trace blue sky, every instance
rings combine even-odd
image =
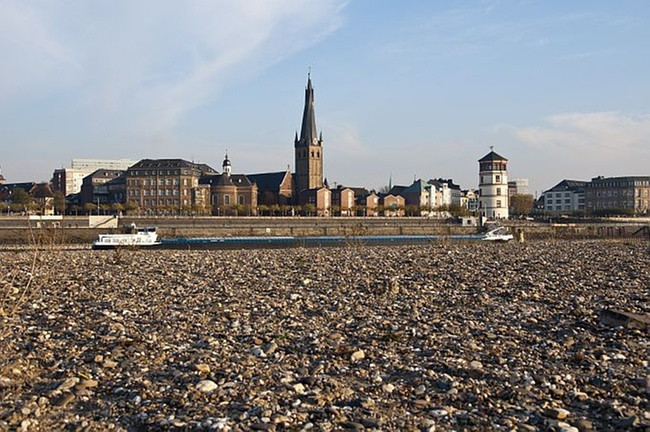
[[[650,2],[640,0],[508,1],[279,0],[195,1],[146,0],[48,1],[2,0],[0,6],[0,165],[6,181],[50,180],[53,169],[69,165],[71,158],[148,158],[175,157],[207,163],[218,169],[227,149],[235,172],[253,173],[293,168],[293,135],[300,125],[307,71],[311,67],[315,92],[317,125],[325,140],[325,175],[331,183],[377,188],[387,184],[391,173],[395,184],[409,184],[415,178],[451,177],[464,188],[477,187],[477,162],[491,147],[509,159],[510,178],[530,178],[532,191],[540,192],[565,178],[587,179],[599,175],[650,175],[650,54]]]

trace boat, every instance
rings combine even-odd
[[[514,236],[504,227],[499,227],[492,229],[483,234],[480,240],[485,241],[508,242],[507,241],[513,240]]]
[[[125,233],[109,234],[100,234],[97,240],[93,242],[93,249],[113,249],[123,247],[152,247],[160,244],[156,227],[137,227],[133,224],[123,232]]]

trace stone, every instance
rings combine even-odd
[[[351,361],[356,362],[357,362],[365,358],[365,352],[362,350],[358,350],[351,354]]]
[[[208,393],[212,392],[218,388],[218,386],[214,381],[210,380],[202,380],[196,385],[196,389],[199,391],[203,393]]]
[[[200,363],[201,364],[197,364],[194,366],[195,370],[201,373],[210,373],[211,370],[209,365],[208,364]]]
[[[618,309],[602,309],[599,316],[601,324],[608,326],[619,326],[627,328],[646,330],[650,327],[650,314],[638,314],[620,310]]]
[[[578,419],[574,421],[573,420],[572,425],[579,429],[579,431],[583,432],[587,431],[591,431],[593,430],[593,426],[592,422],[587,419]]]
[[[569,411],[562,408],[551,408],[547,410],[546,409],[545,415],[550,418],[562,420],[567,418],[570,414],[570,412]]]
[[[71,389],[79,382],[79,378],[77,377],[71,377],[62,382],[56,389],[56,392],[63,392],[67,391]]]

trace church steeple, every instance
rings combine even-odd
[[[319,136],[316,125],[314,105],[314,90],[312,85],[311,72],[308,75],[307,86],[305,92],[305,99],[300,136],[296,135],[294,139],[295,165],[295,178],[296,192],[298,193],[303,190],[318,188],[323,186],[323,146],[322,132]]]
[[[322,132],[321,135],[321,139],[318,138],[318,133],[316,123],[314,105],[314,91],[311,80],[311,75],[309,72],[308,77],[307,86],[305,92],[305,103],[303,113],[300,137],[294,146],[298,147],[303,146],[318,145],[322,145]]]

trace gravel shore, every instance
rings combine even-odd
[[[599,319],[602,309],[617,309],[647,316],[650,312],[650,245],[646,242],[575,241],[496,244],[468,243],[391,247],[352,245],[343,248],[228,251],[81,251],[3,252],[0,273],[0,430],[342,430],[433,431],[488,430],[520,431],[650,430],[650,334],[648,328],[606,325]]]

